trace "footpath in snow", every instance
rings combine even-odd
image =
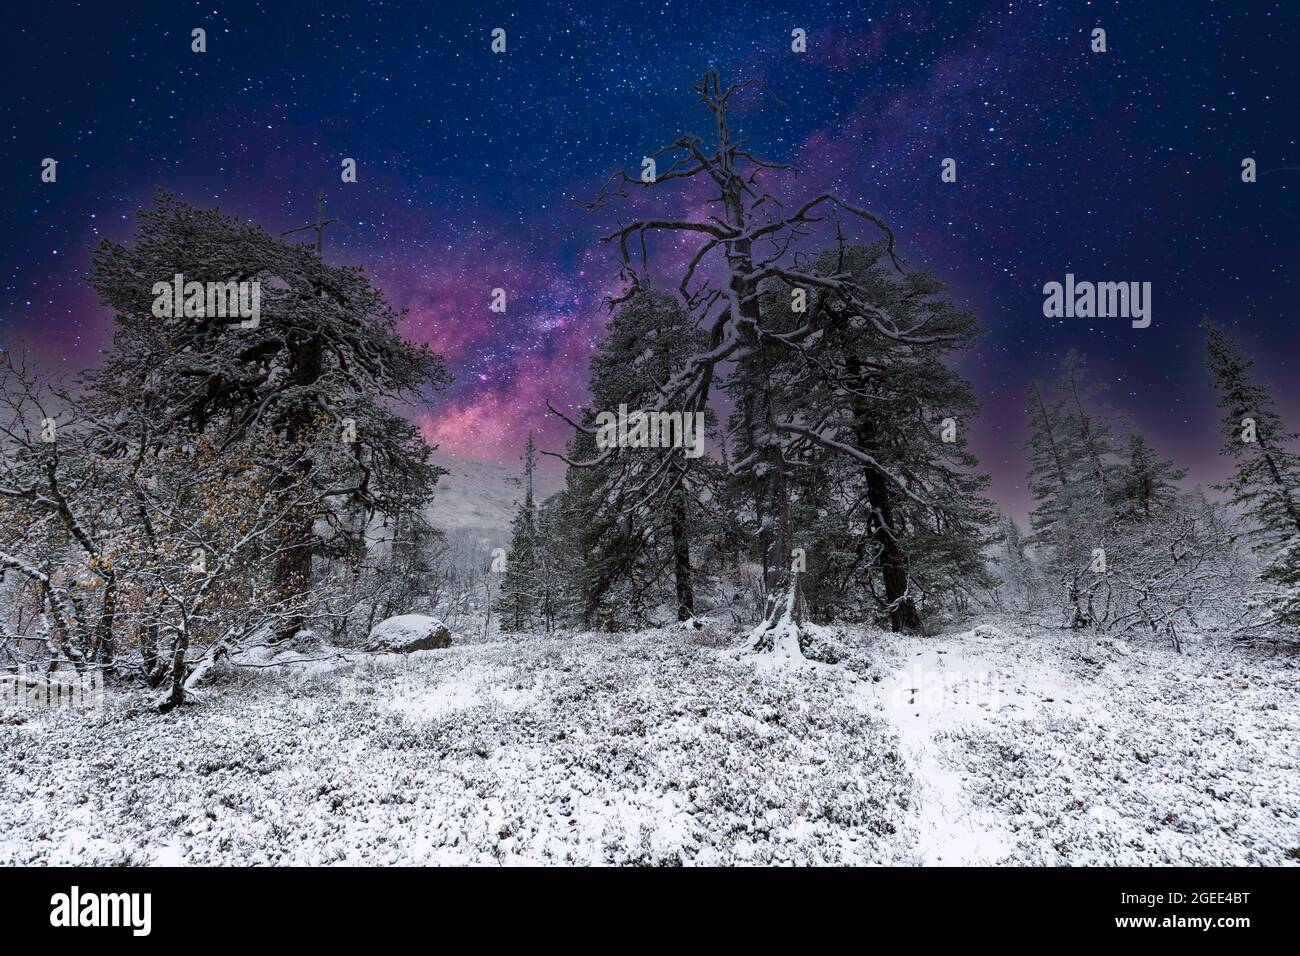
[[[1300,676],[1294,653],[1197,639],[1186,641],[1181,655],[1158,641],[1139,646],[1118,639],[982,625],[974,630],[931,638],[887,637],[876,644],[886,673],[873,689],[907,756],[918,786],[918,863],[944,865],[1006,863],[1060,865],[1276,865],[1300,862]]]
[[[900,639],[892,656],[903,664],[878,683],[868,684],[900,738],[902,748],[918,784],[918,837],[915,862],[925,865],[989,865],[1009,855],[1013,843],[991,812],[973,810],[964,775],[942,755],[936,736],[961,726],[985,724],[1001,702],[1001,677],[989,662],[975,655],[967,633],[958,639]]]

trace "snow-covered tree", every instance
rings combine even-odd
[[[1031,514],[1032,542],[1046,576],[1055,582],[1069,626],[1078,628],[1094,624],[1098,613],[1094,599],[1105,572],[1114,524],[1120,459],[1105,411],[1097,406],[1103,387],[1090,381],[1084,361],[1072,350],[1062,362],[1060,374],[1050,391],[1036,380],[1028,388],[1030,487],[1036,502]]]
[[[123,597],[124,611],[141,640],[143,661],[155,663],[150,677],[168,684],[158,706],[164,711],[181,705],[214,662],[285,633],[287,623],[313,619],[325,602],[322,584],[285,593],[269,572],[283,551],[303,546],[291,537],[302,513],[311,511],[318,496],[312,466],[299,467],[292,455],[311,456],[306,443],[283,448],[251,433],[233,444],[221,444],[204,435],[182,446],[163,449],[147,476],[133,479],[133,495],[139,507],[139,523],[128,529],[120,562],[128,582]]]
[[[1208,367],[1223,415],[1223,454],[1236,462],[1235,473],[1222,487],[1251,524],[1254,549],[1264,558],[1261,579],[1273,588],[1264,599],[1278,622],[1294,625],[1300,624],[1300,455],[1293,451],[1298,436],[1286,427],[1267,388],[1256,380],[1251,370],[1254,363],[1222,329],[1205,320]]]
[[[1247,568],[1226,515],[1198,491],[1184,492],[1177,487],[1187,471],[1160,456],[1143,435],[1101,404],[1102,388],[1090,381],[1082,358],[1070,352],[1052,389],[1033,382],[1028,393],[1030,484],[1037,505],[1031,515],[1034,567],[1029,586],[1030,595],[1039,588],[1033,578],[1041,576],[1043,592],[1060,595],[1053,607],[1064,611],[1065,626],[1158,635],[1178,649],[1184,629],[1234,628],[1243,624],[1250,586]],[[1117,439],[1113,426],[1118,420],[1130,430],[1124,441]]]
[[[1175,650],[1181,650],[1181,632],[1209,628],[1236,629],[1248,619],[1248,595],[1252,586],[1249,570],[1222,509],[1197,492],[1153,498],[1150,513],[1121,515],[1108,535],[1107,570],[1096,577],[1094,625],[1107,631],[1143,633],[1168,640]]]
[[[576,565],[584,622],[589,625],[600,607],[619,589],[639,595],[658,584],[662,566],[671,566],[678,620],[684,620],[694,614],[694,591],[691,552],[692,522],[707,474],[707,464],[683,447],[617,444],[597,454],[598,415],[617,415],[622,408],[633,414],[656,407],[661,388],[682,363],[705,346],[704,338],[675,297],[646,285],[615,308],[604,340],[596,346],[590,365],[590,403],[577,421],[561,414],[577,431],[565,460],[570,465],[565,507],[582,531],[575,542],[582,560]],[[691,431],[702,444],[705,435]]]
[[[999,604],[1029,611],[1037,610],[1039,597],[1033,563],[1029,555],[1027,539],[1019,524],[1013,517],[1003,515],[998,522],[998,538],[994,546],[995,562],[998,577],[997,592]]]
[[[535,625],[535,615],[539,612],[538,543],[538,529],[534,482],[536,462],[534,438],[530,431],[527,438],[524,454],[524,496],[513,519],[510,545],[506,557],[506,566],[498,594],[496,611],[500,616],[502,631],[525,631]]]
[[[48,646],[51,667],[66,661],[79,668],[95,665],[126,671],[127,649],[138,653],[139,675],[151,686],[169,686],[159,703],[164,710],[184,703],[194,684],[217,658],[267,638],[288,621],[314,617],[320,609],[318,589],[281,593],[271,574],[280,548],[298,546],[286,538],[286,529],[318,505],[320,479],[309,466],[303,471],[292,456],[310,456],[310,442],[292,445],[251,434],[228,446],[198,432],[188,441],[128,457],[104,453],[105,439],[119,422],[95,417],[95,403],[35,382],[7,361],[0,379],[0,431],[6,446],[0,486],[0,565],[19,574],[35,597],[40,618],[37,630]],[[285,474],[302,475],[290,483]]]
[[[7,352],[0,359],[0,569],[16,574],[23,583],[18,596],[30,602],[52,665],[61,660],[79,668],[94,663],[113,666],[119,634],[119,607],[122,584],[117,562],[122,544],[113,531],[121,516],[123,471],[105,467],[89,445],[96,426],[74,394],[41,380]]]
[[[1186,476],[1186,468],[1177,467],[1170,461],[1159,457],[1143,435],[1135,433],[1128,437],[1129,460],[1119,490],[1120,514],[1132,520],[1151,520],[1161,505],[1172,499],[1177,493],[1176,484]]]
[[[895,630],[913,630],[921,625],[920,607],[962,606],[973,592],[989,587],[983,551],[993,532],[994,514],[984,492],[988,485],[967,445],[967,431],[979,407],[968,383],[944,361],[972,344],[981,329],[973,313],[952,303],[942,282],[929,270],[895,268],[884,241],[868,246],[841,245],[809,264],[819,276],[836,276],[852,285],[860,303],[875,309],[903,327],[925,331],[928,341],[900,341],[880,331],[831,292],[815,292],[811,305],[821,316],[819,334],[772,366],[772,393],[782,412],[779,422],[796,422],[805,430],[788,441],[785,458],[801,465],[791,471],[791,484],[819,501],[818,514],[827,519],[838,503],[847,512],[844,529],[867,539],[850,548],[855,566],[869,573],[864,583],[879,616]],[[802,319],[785,284],[770,280],[763,289],[762,307],[775,331],[800,328]],[[843,436],[843,442],[871,457],[869,464],[810,438],[809,429],[824,437]],[[820,477],[838,474],[847,479],[836,498],[826,498]],[[820,563],[815,541],[807,555]],[[802,499],[793,505],[802,514]]]
[[[538,506],[534,556],[533,587],[533,603],[538,623],[545,633],[552,633],[562,620],[570,616],[573,600],[570,588],[571,549],[569,532],[573,516],[562,507],[558,496],[551,496]]]
[[[791,518],[788,453],[795,442],[849,457],[882,476],[885,483],[925,507],[931,490],[922,479],[911,484],[876,458],[850,420],[827,420],[816,405],[795,410],[773,387],[773,372],[781,362],[812,356],[820,338],[854,322],[883,342],[923,350],[970,335],[967,329],[944,328],[948,320],[938,310],[909,318],[892,314],[850,275],[826,273],[805,258],[815,231],[832,221],[851,220],[876,229],[887,238],[882,253],[896,267],[892,234],[881,217],[828,191],[797,201],[781,199],[767,188],[769,176],[790,167],[758,158],[729,128],[732,99],[747,89],[767,89],[758,79],[726,86],[712,70],[692,86],[711,119],[712,145],[690,133],[647,155],[656,167],[653,175],[636,176],[621,172],[612,176],[588,208],[601,209],[613,198],[630,196],[632,190],[658,190],[690,180],[705,181],[718,191],[709,202],[718,211],[638,217],[604,238],[619,247],[629,298],[644,284],[651,237],[664,234],[673,242],[689,238],[697,243],[677,286],[685,305],[708,337],[708,347],[686,359],[661,387],[658,409],[703,412],[716,383],[726,387],[739,414],[732,437],[737,452],[733,467],[752,484],[766,597],[765,614],[752,634],[755,648],[799,656],[804,643]],[[769,286],[781,287],[789,298],[803,297],[805,308],[792,328],[761,307]],[[845,395],[861,391],[848,368],[836,371]]]
[[[218,210],[200,211],[162,192],[129,246],[106,242],[94,252],[92,284],[115,313],[116,334],[105,363],[67,391],[6,360],[0,378],[0,560],[18,603],[7,623],[24,623],[16,638],[30,649],[44,642],[50,663],[126,669],[131,651],[147,684],[168,687],[160,706],[178,706],[217,657],[239,654],[252,643],[291,636],[309,622],[326,622],[350,604],[337,591],[349,588],[353,606],[360,595],[357,576],[311,575],[313,556],[360,558],[369,521],[417,514],[439,473],[417,428],[397,413],[396,402],[431,395],[447,381],[440,358],[399,338],[395,313],[359,270],[326,265],[319,254],[323,212],[314,246],[289,244]],[[257,282],[261,307],[253,317],[212,306],[212,294],[185,292],[185,308],[160,309],[157,284],[170,289],[177,275],[203,289]]]
[[[334,532],[366,526],[365,518],[407,510],[427,498],[441,470],[429,463],[430,448],[416,427],[393,408],[394,402],[430,399],[448,380],[442,360],[425,346],[408,343],[395,331],[399,315],[359,268],[329,265],[321,252],[322,212],[314,245],[287,241],[222,211],[197,209],[160,189],[152,208],[139,213],[136,235],[130,245],[104,240],[93,254],[90,283],[115,316],[116,338],[104,366],[89,375],[90,396],[101,419],[114,425],[102,438],[106,453],[127,459],[204,435],[226,448],[255,435],[275,437],[299,470],[278,477],[288,486],[307,478],[316,483],[315,504],[284,525],[285,539],[295,545],[277,551],[275,578],[285,597],[310,585],[313,556],[341,537]],[[157,316],[156,283],[171,283],[178,274],[187,283],[258,283],[261,313],[255,319],[194,308]],[[300,455],[298,446],[311,442],[310,455]],[[333,530],[324,536],[314,533],[322,526]]]

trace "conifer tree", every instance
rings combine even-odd
[[[1104,388],[1090,381],[1083,359],[1071,350],[1062,362],[1060,374],[1050,391],[1035,381],[1028,388],[1030,486],[1036,501],[1031,516],[1032,542],[1042,557],[1042,567],[1061,589],[1069,625],[1076,628],[1095,624],[1094,592],[1102,585],[1109,538],[1113,532],[1118,483],[1114,477],[1118,460],[1109,424],[1095,407]]]
[[[809,263],[810,236],[829,222],[849,221],[885,235],[884,256],[901,272],[890,230],[881,217],[828,191],[800,200],[776,195],[767,181],[790,166],[761,159],[730,129],[732,99],[748,89],[768,92],[760,79],[725,86],[714,69],[692,86],[711,120],[712,145],[690,132],[649,155],[658,172],[649,178],[618,171],[588,206],[596,210],[636,189],[658,189],[693,179],[717,189],[714,208],[682,218],[671,213],[636,218],[604,238],[618,246],[629,289],[621,298],[632,296],[648,275],[650,237],[664,235],[698,244],[676,283],[684,303],[708,337],[707,347],[686,359],[662,387],[659,407],[688,411],[704,410],[716,383],[721,382],[738,413],[732,467],[750,482],[765,596],[763,620],[751,633],[755,650],[799,657],[807,641],[795,565],[796,528],[792,522],[790,464],[805,446],[856,460],[870,482],[884,481],[894,493],[924,508],[936,508],[948,491],[942,469],[923,468],[909,479],[886,467],[871,449],[876,419],[845,414],[852,397],[865,393],[858,381],[864,363],[851,367],[849,352],[822,369],[828,389],[835,381],[838,400],[827,418],[815,402],[797,402],[779,380],[782,366],[814,362],[819,343],[848,327],[898,356],[910,349],[931,353],[969,340],[971,324],[945,309],[892,313],[852,276],[822,271]],[[761,299],[770,288],[804,300],[793,325],[784,323],[784,313],[764,312]],[[886,604],[896,627],[913,622],[915,595],[904,585]],[[884,503],[878,495],[872,502],[873,535],[888,541],[890,531]],[[894,554],[886,558],[895,587],[907,577],[904,564]]]
[[[525,492],[512,524],[512,535],[496,610],[501,618],[503,631],[524,631],[534,626],[539,600],[538,588],[537,515],[534,497],[535,449],[533,434],[529,432],[524,451],[524,472]]]
[[[1172,461],[1161,459],[1143,436],[1135,433],[1128,437],[1129,460],[1120,492],[1120,512],[1122,516],[1137,520],[1151,520],[1162,505],[1171,501],[1176,494],[1176,483],[1186,476],[1186,469],[1175,466]]]
[[[684,447],[598,447],[596,416],[636,413],[657,408],[662,386],[682,362],[704,345],[704,337],[675,298],[646,284],[614,310],[604,340],[596,347],[590,365],[591,402],[578,423],[566,417],[577,431],[565,459],[570,465],[566,493],[583,530],[578,542],[582,559],[577,587],[583,592],[583,622],[590,627],[599,608],[617,592],[629,597],[629,589],[642,594],[657,581],[649,580],[635,587],[637,577],[658,579],[661,566],[672,569],[677,618],[684,621],[695,612],[691,541],[703,474],[703,460],[688,456]]]
[[[1223,454],[1237,462],[1233,476],[1221,486],[1253,525],[1253,545],[1265,562],[1260,578],[1278,588],[1265,599],[1279,622],[1300,624],[1300,455],[1293,451],[1298,435],[1285,427],[1268,388],[1256,381],[1251,371],[1253,362],[1228,335],[1206,319],[1208,368],[1223,411]]]
[[[285,485],[308,480],[319,494],[314,503],[283,523],[283,546],[276,551],[273,573],[278,588],[289,596],[311,584],[313,556],[328,553],[326,542],[340,542],[340,553],[356,547],[347,541],[375,515],[393,515],[423,506],[442,471],[429,461],[432,449],[394,404],[433,396],[450,381],[442,359],[425,346],[406,342],[396,330],[399,314],[359,268],[328,264],[322,253],[322,235],[329,222],[320,208],[313,243],[294,243],[218,209],[202,210],[160,189],[151,208],[139,212],[137,231],[130,245],[104,240],[93,253],[90,283],[115,316],[115,342],[104,365],[87,376],[94,413],[114,424],[103,436],[101,452],[122,459],[156,456],[162,450],[202,438],[229,449],[251,437],[288,451],[294,468],[280,477]],[[225,310],[193,309],[187,293],[184,314],[154,314],[170,300],[156,291],[179,275],[187,285],[257,283],[260,307],[255,321]],[[323,537],[314,531],[322,525],[332,531]]]
[[[999,586],[1009,591],[1016,604],[1028,610],[1036,607],[1037,599],[1032,563],[1028,555],[1026,537],[1016,520],[1009,516],[1002,516],[999,523],[1000,535],[1000,553],[998,562]]]
[[[896,631],[919,629],[921,605],[963,604],[972,590],[990,586],[982,552],[994,531],[995,516],[985,494],[987,483],[967,445],[967,430],[978,409],[971,387],[945,360],[972,345],[981,328],[973,312],[953,304],[943,283],[928,269],[895,269],[883,241],[866,247],[841,241],[838,248],[818,256],[811,267],[819,275],[836,276],[854,287],[860,307],[876,310],[901,326],[927,332],[926,341],[901,342],[879,332],[868,320],[845,315],[848,304],[832,292],[814,292],[808,304],[824,327],[815,342],[773,364],[770,390],[783,422],[805,420],[823,434],[840,433],[866,460],[825,448],[798,431],[787,446],[786,459],[810,465],[791,469],[790,486],[817,501],[816,512],[825,530],[832,527],[836,508],[847,511],[831,541],[804,545],[815,565],[838,577],[837,563],[856,570],[833,586],[844,587],[863,572],[878,615]],[[766,285],[760,307],[775,329],[798,329],[803,317],[793,306],[798,300],[781,282]],[[811,580],[817,572],[812,564],[805,579],[825,596],[826,588]],[[800,544],[810,528],[800,517]],[[809,510],[798,500],[791,506],[801,515]]]

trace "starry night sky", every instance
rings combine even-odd
[[[318,190],[348,227],[326,233],[327,259],[363,265],[396,305],[410,309],[403,331],[445,353],[457,380],[447,398],[419,414],[443,461],[454,455],[514,462],[527,429],[539,430],[543,447],[560,448],[566,428],[545,415],[545,399],[567,406],[583,401],[589,348],[603,333],[602,298],[616,288],[615,251],[596,240],[629,212],[580,208],[615,167],[638,171],[641,157],[684,132],[710,133],[688,85],[712,65],[729,81],[760,75],[788,105],[783,109],[755,94],[740,98],[732,124],[760,156],[801,166],[800,180],[770,180],[797,200],[826,185],[886,217],[911,265],[931,264],[990,329],[978,349],[961,362],[986,408],[973,438],[1000,504],[1024,515],[1023,388],[1074,346],[1163,453],[1191,464],[1196,481],[1219,479],[1217,417],[1202,367],[1200,317],[1208,311],[1256,353],[1293,423],[1300,426],[1295,380],[1300,253],[1300,171],[1264,172],[1300,165],[1296,2],[1044,3],[754,2],[351,3],[40,3],[8,15],[3,43],[0,344],[71,372],[97,360],[112,323],[82,279],[98,238],[129,239],[132,215],[160,184],[201,206],[220,206],[278,232],[311,220]],[[1070,271],[1080,279],[1153,282],[1153,326],[1135,331],[1126,320],[1044,319],[1041,286]],[[506,315],[488,311],[491,288],[509,291]],[[940,183],[940,159],[957,159],[958,183]],[[342,157],[358,160],[358,183],[340,183]],[[39,181],[44,157],[59,159],[57,184]],[[808,53],[790,52],[792,28],[808,30]],[[1241,183],[1241,159],[1257,159],[1259,182]],[[1106,28],[1108,53],[1089,52],[1089,33]],[[491,29],[507,29],[506,54],[489,52]],[[206,28],[208,52],[190,52],[191,28]]]

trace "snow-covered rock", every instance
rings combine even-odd
[[[677,623],[677,628],[684,630],[699,630],[713,625],[713,620],[708,617],[697,618],[692,616],[685,620]]]
[[[445,648],[451,645],[451,634],[449,628],[437,618],[418,614],[408,614],[391,617],[377,624],[368,635],[367,650],[383,652],[408,653],[415,651]]]

